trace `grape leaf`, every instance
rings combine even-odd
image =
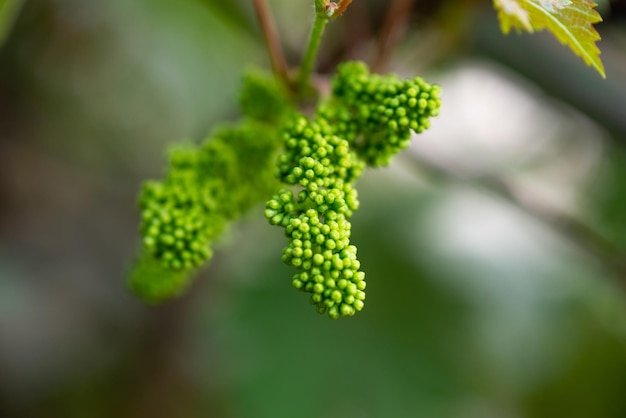
[[[16,17],[19,10],[24,0],[0,0],[0,47],[8,35]]]
[[[595,9],[596,5],[592,0],[494,0],[494,6],[498,12],[498,16],[503,33],[508,34],[512,27],[518,31],[525,30],[529,32],[546,29],[552,32],[559,41],[568,46],[589,65],[596,69],[602,77],[606,78],[604,67],[599,57],[600,51],[596,44],[600,37],[593,25],[603,19]]]

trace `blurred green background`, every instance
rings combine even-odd
[[[3,20],[7,36],[0,48],[0,418],[148,417],[343,418],[398,417],[477,418],[559,417],[580,418],[626,417],[626,24],[623,2],[599,2],[604,21],[598,28],[607,81],[546,34],[502,36],[490,3],[466,0],[414,1],[404,25],[404,36],[388,59],[387,68],[409,77],[421,73],[444,90],[442,114],[390,167],[368,172],[358,184],[362,206],[353,219],[353,236],[368,283],[367,307],[355,317],[333,321],[316,314],[304,295],[290,287],[291,269],[281,264],[282,232],[266,224],[259,206],[228,232],[214,258],[185,296],[157,307],[146,306],[125,289],[125,276],[137,247],[136,193],[142,180],[162,175],[165,144],[182,139],[200,140],[218,120],[235,120],[239,75],[244,68],[269,65],[250,1],[195,0],[44,0],[15,2],[15,12]],[[391,1],[358,0],[327,30],[322,47],[320,70],[328,74],[342,58],[373,59]],[[291,64],[297,64],[312,20],[312,1],[270,1]]]

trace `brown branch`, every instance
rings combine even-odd
[[[345,12],[345,11],[352,1],[353,0],[341,0],[338,4],[338,6],[333,15],[334,18],[338,17]]]
[[[285,55],[278,37],[276,27],[266,0],[254,0],[254,6],[259,24],[262,31],[274,74],[285,83],[286,86],[291,87],[292,84],[289,78]]]
[[[395,0],[390,7],[381,31],[374,58],[370,66],[374,72],[381,72],[385,70],[392,50],[396,44],[401,38],[408,26],[409,15],[415,0]]]

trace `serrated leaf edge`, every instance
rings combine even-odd
[[[578,45],[578,49],[583,56],[583,60],[588,63],[592,66],[600,73],[603,78],[607,78],[606,77],[605,71],[602,63],[599,58],[596,61],[595,56],[589,54],[585,48],[578,41],[576,37],[572,35],[571,31],[558,20],[554,15],[544,8],[534,2],[530,0],[526,0],[525,3],[537,9],[549,19],[557,24],[557,26],[561,27],[568,38],[572,40],[574,44]]]

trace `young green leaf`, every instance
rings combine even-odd
[[[605,71],[599,56],[601,52],[595,43],[601,38],[592,24],[602,21],[600,14],[595,10],[596,4],[590,0],[494,0],[494,5],[498,12],[498,16],[503,33],[507,34],[514,27],[517,31],[523,30],[530,31],[546,29],[552,32],[560,42],[568,46],[589,65],[593,67],[606,79]]]

